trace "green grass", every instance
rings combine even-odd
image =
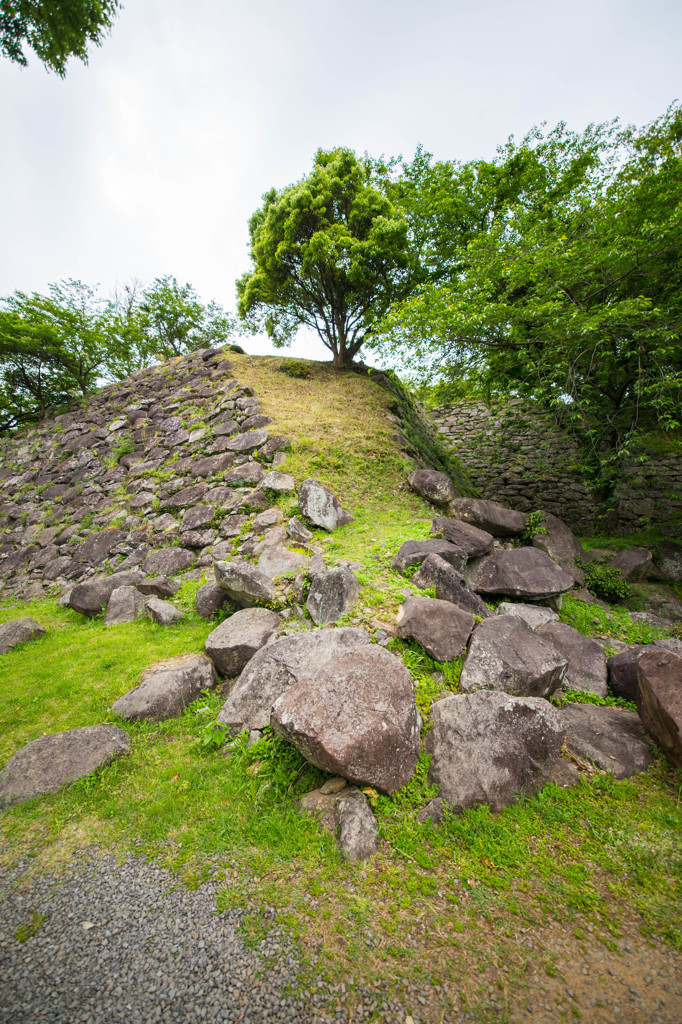
[[[572,626],[584,635],[591,637],[611,637],[632,644],[647,644],[659,639],[673,635],[671,630],[639,622],[633,622],[625,609],[614,607],[604,609],[597,605],[592,605],[567,595],[563,600],[560,615],[562,621]]]

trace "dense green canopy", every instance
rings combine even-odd
[[[29,63],[24,48],[29,47],[48,69],[64,77],[69,57],[74,57],[87,64],[89,43],[100,46],[110,29],[115,15],[120,5],[119,0],[0,0],[0,54],[25,67]]]

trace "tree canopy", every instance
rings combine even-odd
[[[650,427],[679,427],[682,391],[682,111],[675,107],[643,129],[623,128],[616,121],[573,134],[562,124],[547,134],[535,128],[518,146],[511,139],[492,163],[436,163],[419,151],[413,163],[398,167],[375,165],[377,180],[410,221],[412,244],[418,247],[424,273],[414,293],[389,311],[374,339],[418,381],[459,384],[464,377],[478,387],[526,396],[547,406],[576,434],[597,476],[604,478],[637,432]]]
[[[45,67],[61,77],[65,76],[68,59],[72,56],[87,64],[89,44],[100,46],[112,27],[114,17],[120,5],[119,0],[0,0],[0,53],[19,65],[27,66],[29,62],[25,52],[26,47],[33,51]]]
[[[370,183],[371,169],[346,148],[317,152],[311,174],[279,191],[274,189],[265,194],[263,206],[252,215],[249,225],[253,268],[237,282],[240,316],[252,330],[265,329],[276,347],[288,345],[299,327],[311,327],[333,354],[333,365],[339,368],[351,363],[371,334],[375,321],[409,291],[410,263],[406,247],[408,223],[386,195]]]

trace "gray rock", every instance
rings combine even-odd
[[[456,660],[465,648],[475,624],[474,616],[448,602],[427,597],[408,597],[398,610],[397,621],[398,634],[401,638],[414,640],[437,662]]]
[[[248,516],[244,515],[228,515],[222,520],[219,531],[221,536],[226,538],[230,538],[239,536],[248,520]]]
[[[639,547],[617,551],[610,561],[610,566],[619,569],[625,579],[636,583],[647,578],[653,566],[653,558],[651,552],[646,548]]]
[[[295,516],[289,519],[286,529],[290,539],[296,543],[306,545],[312,540],[313,536],[312,532],[306,528],[298,517]]]
[[[289,688],[273,705],[271,719],[273,730],[294,745],[311,764],[358,784],[367,784],[389,794],[405,785],[414,773],[420,749],[420,724],[415,701],[413,680],[399,659],[379,646],[371,645],[341,654],[327,663],[314,675]]]
[[[626,709],[585,704],[571,704],[557,709],[565,732],[565,745],[571,753],[591,762],[599,769],[610,772],[618,779],[624,779],[648,769],[654,761],[648,745],[645,731],[637,714]]]
[[[454,808],[466,808],[487,802],[493,811],[498,811],[524,797],[536,794],[545,784],[561,752],[564,732],[558,713],[546,700],[530,697],[514,697],[498,692],[479,692],[448,697],[433,704],[431,710],[432,729],[426,735],[426,748],[432,755],[428,779],[431,785],[440,785],[440,797]]]
[[[576,559],[586,559],[586,553],[578,540],[570,529],[561,519],[550,513],[545,513],[545,520],[542,527],[548,532],[535,534],[532,542],[534,547],[546,553],[563,568],[566,573],[574,578],[576,582],[581,584],[584,580],[584,571],[576,565]]]
[[[432,534],[456,545],[466,552],[468,558],[479,557],[490,552],[492,548],[494,539],[492,534],[464,521],[439,517],[432,520]]]
[[[682,582],[682,545],[669,540],[665,540],[658,544],[654,552],[654,558],[661,576],[667,580],[675,582]],[[37,541],[40,543],[40,536]]]
[[[260,485],[262,490],[279,494],[283,494],[294,493],[296,488],[294,477],[290,474],[276,470],[272,470],[264,476]]]
[[[258,486],[265,476],[265,472],[259,463],[255,461],[251,461],[237,467],[229,471],[224,477],[225,483],[231,486],[243,487],[253,487]]]
[[[235,603],[242,607],[248,607],[260,604],[266,604],[276,600],[276,591],[270,578],[253,565],[245,561],[234,559],[228,562],[222,560],[215,563],[214,570],[217,584]]]
[[[164,509],[181,509],[201,503],[206,492],[206,484],[196,484],[177,491],[167,497],[162,501],[161,506]]]
[[[9,761],[0,773],[0,808],[20,803],[39,795],[56,792],[64,786],[88,775],[131,751],[130,737],[123,730],[109,726],[90,726],[40,737],[20,749]]]
[[[126,533],[118,530],[106,530],[96,533],[90,534],[79,548],[76,557],[84,564],[95,566],[101,565],[109,556],[114,548],[121,544],[126,539]]]
[[[165,626],[175,625],[186,618],[186,614],[169,602],[153,597],[145,600],[145,610],[150,619],[160,625]]]
[[[296,634],[273,641],[254,656],[239,677],[218,717],[218,721],[233,729],[262,729],[269,724],[272,706],[279,697],[298,682],[311,676],[340,653],[369,644],[369,636],[364,630],[353,628],[339,628]]]
[[[174,596],[181,588],[180,582],[169,577],[160,575],[161,576],[153,576],[143,580],[137,584],[137,588],[143,595],[159,597],[165,599]]]
[[[399,550],[392,560],[391,566],[394,570],[403,573],[410,568],[420,565],[430,554],[437,554],[460,572],[467,565],[467,556],[464,550],[447,541],[434,538],[421,541],[407,541],[402,544]]]
[[[357,788],[341,793],[338,803],[338,825],[339,845],[346,858],[352,863],[357,863],[375,854],[379,847],[378,825],[366,796]]]
[[[246,608],[233,614],[210,633],[204,644],[204,650],[215,666],[218,673],[224,677],[233,677],[239,675],[254,655],[273,637],[281,623],[280,615],[263,608]]]
[[[189,568],[193,565],[196,559],[196,554],[192,551],[179,547],[169,547],[154,551],[148,555],[142,566],[144,573],[152,573],[165,576],[172,576]]]
[[[628,646],[607,660],[608,685],[613,695],[635,703],[637,699],[638,688],[637,665],[639,657],[646,648],[640,645]]]
[[[480,690],[499,690],[509,694],[521,696],[548,697],[558,688],[564,677],[568,663],[551,642],[541,637],[521,618],[508,615],[486,619],[475,628],[464,663],[460,680],[460,689],[465,692]]]
[[[268,440],[269,435],[267,429],[249,431],[238,434],[230,439],[226,446],[227,451],[239,453],[251,453],[258,449],[262,448]]]
[[[523,532],[527,522],[527,514],[511,510],[495,502],[473,498],[461,497],[456,499],[451,503],[450,510],[453,517],[468,523],[491,534],[495,537],[502,537],[513,536]]]
[[[547,623],[558,621],[559,617],[557,613],[546,607],[524,603],[510,602],[501,602],[497,608],[495,614],[498,615],[515,615],[525,620],[531,628],[535,629]]]
[[[311,575],[311,584],[306,607],[316,625],[322,625],[337,622],[343,615],[348,613],[359,597],[361,589],[359,581],[350,569],[343,567],[337,567],[324,573]]]
[[[309,478],[302,483],[298,496],[299,509],[304,518],[316,526],[332,531],[353,521],[352,515],[341,507],[337,499],[329,490],[316,480]]]
[[[464,577],[438,554],[432,553],[425,558],[416,574],[412,578],[412,583],[421,589],[435,587],[436,599],[446,601],[467,612],[485,619],[493,614],[480,596],[475,593],[468,585]]]
[[[470,563],[464,574],[470,586],[480,594],[513,596],[519,598],[541,599],[555,597],[573,588],[574,579],[566,573],[546,553],[532,547],[525,547],[511,550],[501,549]]]
[[[106,607],[112,592],[120,586],[136,586],[144,577],[144,573],[136,568],[126,572],[115,573],[109,576],[95,578],[86,582],[75,585],[69,593],[69,605],[73,610],[91,617],[99,615]]]
[[[682,657],[671,651],[660,648],[653,648],[642,653],[637,664],[639,686],[637,697],[638,712],[646,730],[661,748],[676,767],[682,768]]]
[[[187,531],[180,534],[180,543],[184,548],[195,549],[202,549],[213,544],[216,536],[216,531],[212,529],[208,530],[201,530]]]
[[[292,551],[280,544],[273,544],[265,547],[258,560],[258,569],[271,579],[291,573],[297,573],[308,566],[308,557],[298,552]]]
[[[408,484],[416,493],[435,504],[444,506],[457,497],[457,492],[452,481],[446,474],[432,470],[423,469],[412,472],[408,476]]]
[[[209,582],[198,588],[195,597],[195,610],[200,617],[209,620],[214,618],[228,606],[229,599],[226,593],[214,582]]]
[[[33,619],[28,616],[16,619],[9,620],[0,625],[0,654],[5,654],[17,646],[46,635],[46,630]]]
[[[601,697],[606,697],[608,675],[605,655],[601,646],[594,640],[586,637],[572,627],[562,622],[550,622],[538,628],[538,635],[550,641],[568,662],[568,667],[563,679],[563,686],[576,690],[594,693]]]
[[[154,664],[144,672],[139,685],[121,697],[112,705],[112,712],[129,721],[145,720],[160,721],[182,715],[187,706],[200,697],[203,691],[215,688],[217,679],[212,661],[200,654],[186,654]]]
[[[270,438],[259,450],[259,457],[267,461],[272,461],[275,455],[279,452],[289,449],[291,445],[290,439],[282,435],[278,435]]]
[[[262,533],[271,528],[279,525],[282,521],[282,512],[277,508],[270,508],[256,515],[251,526],[252,533],[258,534]]]
[[[108,601],[104,622],[104,626],[112,626],[136,621],[143,614],[145,597],[136,587],[130,586],[117,587],[112,593]]]
[[[182,516],[181,525],[182,532],[199,530],[209,525],[214,519],[216,512],[216,507],[213,505],[200,505],[186,510]]]

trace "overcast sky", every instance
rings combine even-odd
[[[489,158],[509,134],[523,135],[533,124],[566,120],[573,129],[616,117],[641,125],[662,113],[672,100],[682,97],[682,2],[672,0],[268,0],[127,0],[102,48],[92,51],[88,67],[72,61],[64,81],[45,71],[35,59],[27,70],[0,59],[0,187],[0,296],[15,290],[43,290],[50,281],[71,277],[108,289],[134,275],[145,282],[166,273],[193,284],[202,296],[234,309],[235,279],[249,267],[247,222],[267,188],[284,186],[308,172],[317,147],[350,146],[359,153],[411,155],[419,142],[439,158]],[[327,359],[326,349],[300,337],[290,353]],[[267,341],[246,342],[249,352],[271,351]]]

